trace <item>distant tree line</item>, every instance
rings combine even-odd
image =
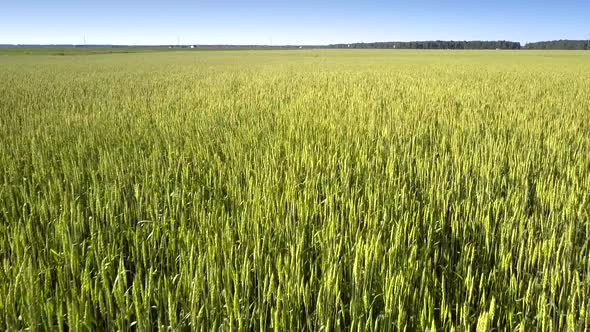
[[[391,49],[522,49],[520,42],[502,41],[444,41],[438,40],[436,41],[422,41],[400,42],[383,42],[363,43],[341,44],[328,45],[332,48],[368,48]]]
[[[506,41],[444,41],[438,40],[436,41],[421,41],[399,42],[377,42],[365,43],[335,44],[329,45],[328,48],[383,49],[537,49],[560,50],[590,50],[590,42],[587,40],[567,40],[545,41],[529,43],[523,46],[518,42]]]
[[[545,41],[539,42],[529,43],[525,45],[525,49],[539,49],[562,50],[590,50],[589,40],[557,40],[555,41]]]
[[[182,48],[210,49],[298,49],[335,48],[374,49],[449,49],[453,50],[474,49],[512,49],[510,50],[523,49],[572,50],[590,50],[590,42],[587,40],[566,40],[544,41],[529,43],[523,46],[519,42],[505,41],[445,41],[438,40],[434,41],[387,42],[356,43],[346,44],[316,45],[148,45],[140,46],[118,45],[33,45],[22,44],[20,45],[6,45],[0,44],[0,48],[23,48],[68,48],[72,47],[79,48]]]

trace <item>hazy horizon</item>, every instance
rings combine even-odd
[[[46,43],[42,44],[28,43],[0,43],[0,46],[75,46],[79,47],[90,46],[105,46],[128,47],[144,47],[180,46],[184,47],[197,46],[228,46],[245,47],[250,46],[273,47],[304,46],[311,47],[316,46],[323,47],[333,45],[339,45],[367,43],[366,44],[385,42],[401,42],[399,43],[414,42],[447,41],[465,42],[474,41],[490,41],[488,42],[499,41],[518,42],[520,41],[508,40],[456,40],[450,39],[446,40],[434,39],[426,39],[422,40],[381,40],[357,42],[348,42],[324,44],[224,44],[220,43],[204,44],[175,44],[171,43],[167,44],[114,44],[106,43],[102,44],[88,43]],[[528,43],[549,42],[563,40],[589,40],[587,39],[569,39],[561,38],[563,39],[542,40],[528,41],[527,43],[521,42],[522,47]]]

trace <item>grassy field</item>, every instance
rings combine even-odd
[[[582,331],[590,327],[590,52],[305,50],[279,51],[160,52],[72,56],[5,54],[0,57],[0,330],[274,330],[278,331],[323,330],[439,330]]]
[[[178,49],[148,48],[126,48],[122,47],[118,48],[109,47],[99,48],[71,47],[66,48],[64,47],[60,48],[42,47],[0,47],[0,56],[5,55],[43,55],[47,56],[50,55],[58,56],[77,55],[81,56],[86,55],[111,54],[143,53],[146,52],[161,52],[177,50]]]

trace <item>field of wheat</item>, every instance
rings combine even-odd
[[[590,54],[586,52],[479,51],[298,50],[294,51],[197,51],[120,54],[0,54],[0,330],[273,330],[277,331],[500,330],[590,330]]]

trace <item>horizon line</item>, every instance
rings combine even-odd
[[[325,44],[260,44],[226,43],[204,44],[189,43],[183,44],[124,44],[102,43],[93,44],[65,43],[0,43],[0,47],[8,47],[41,46],[45,47],[58,46],[85,47],[98,47],[102,46],[107,47],[169,47],[173,48],[186,47],[262,47],[270,48],[287,47],[326,47],[338,45],[355,45],[364,44],[387,43],[437,42],[504,42],[517,43],[524,45],[545,42],[570,41],[588,41],[589,39],[558,39],[531,41],[523,42],[504,39],[425,39],[423,40],[400,40],[380,41],[340,42]]]

